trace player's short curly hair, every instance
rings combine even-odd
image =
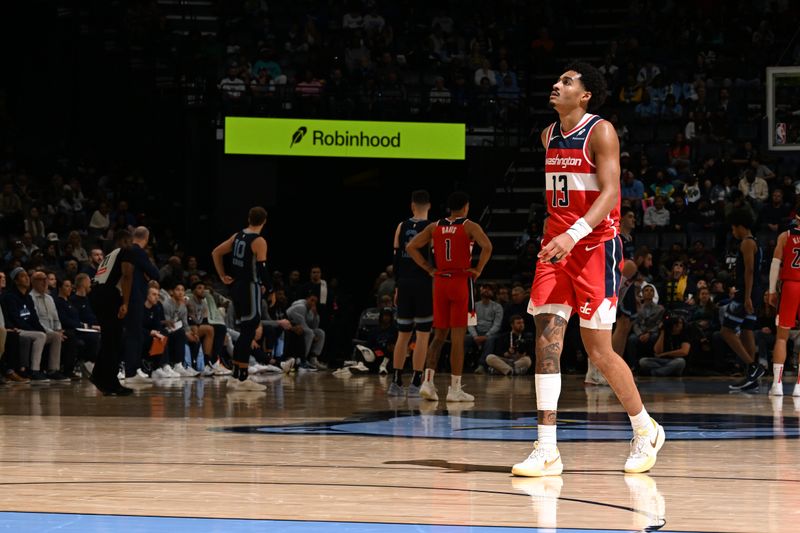
[[[564,72],[571,70],[581,74],[580,80],[584,87],[592,95],[589,101],[588,107],[588,111],[596,111],[602,106],[606,99],[607,95],[607,85],[604,77],[600,71],[589,63],[578,61],[573,61],[564,68]]]
[[[727,219],[728,223],[732,226],[740,226],[745,228],[749,230],[753,228],[754,222],[752,216],[748,210],[739,208],[740,209],[735,209],[728,215]]]

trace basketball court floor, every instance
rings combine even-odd
[[[749,532],[800,530],[800,425],[800,397],[768,398],[764,385],[760,394],[728,394],[726,381],[683,379],[639,382],[647,408],[665,427],[668,439],[650,475],[624,475],[621,470],[628,452],[629,424],[609,388],[584,387],[579,376],[566,376],[561,400],[559,441],[566,472],[559,478],[522,479],[510,476],[510,466],[527,455],[535,438],[535,402],[532,377],[465,376],[465,389],[477,396],[475,404],[452,404],[388,399],[386,376],[335,376],[327,373],[266,377],[267,393],[226,393],[223,378],[173,380],[139,388],[133,397],[103,398],[86,382],[47,386],[7,386],[0,389],[0,530],[19,532],[334,532],[597,532],[656,530],[674,532]],[[436,380],[442,398],[450,376],[439,375]]]

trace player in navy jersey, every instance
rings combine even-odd
[[[430,195],[425,189],[412,192],[411,205],[412,217],[398,224],[394,238],[394,275],[396,280],[395,303],[397,309],[398,337],[394,347],[394,378],[387,392],[388,396],[403,396],[402,374],[412,330],[417,332],[412,360],[413,370],[412,380],[407,391],[408,397],[414,398],[419,396],[421,381],[433,319],[432,280],[428,273],[417,265],[406,250],[406,245],[432,222],[428,220],[428,212],[430,208]],[[419,251],[428,261],[430,249],[426,247]]]
[[[234,345],[234,364],[233,375],[228,382],[229,390],[266,390],[265,386],[254,381],[248,375],[251,344],[255,337],[257,328],[260,324],[261,295],[270,287],[270,278],[267,266],[267,242],[260,234],[266,222],[267,212],[263,207],[252,207],[248,214],[248,227],[236,233],[213,250],[212,256],[216,270],[222,282],[229,286],[235,314],[235,322],[241,334]],[[232,254],[230,276],[225,272],[223,258],[228,253]],[[274,294],[270,291],[270,305],[274,304]]]
[[[480,225],[467,219],[469,207],[469,196],[463,192],[453,192],[448,199],[450,216],[429,225],[410,242],[406,248],[413,261],[433,278],[433,303],[435,335],[428,354],[424,381],[420,389],[420,396],[427,400],[438,401],[438,394],[433,383],[433,378],[441,349],[449,332],[451,341],[451,382],[446,399],[450,402],[473,402],[475,397],[463,391],[461,381],[464,358],[464,340],[470,311],[474,312],[472,282],[480,276],[491,255],[492,245]],[[434,245],[435,268],[424,257],[420,251],[431,243]],[[472,267],[472,247],[474,241],[482,248],[477,266]]]
[[[597,69],[585,63],[575,63],[568,66],[552,87],[549,103],[558,114],[558,120],[542,131],[541,141],[545,149],[545,182],[548,217],[532,288],[529,309],[536,322],[536,368],[535,383],[538,414],[538,441],[529,457],[511,469],[515,475],[535,477],[561,474],[563,467],[556,443],[557,404],[561,389],[560,360],[567,323],[573,311],[579,315],[582,339],[589,358],[607,380],[629,415],[634,431],[634,437],[624,471],[634,473],[645,472],[655,464],[657,453],[665,439],[663,428],[652,419],[645,410],[631,372],[624,360],[613,350],[611,331],[615,320],[622,265],[622,244],[619,237],[620,209],[620,162],[619,143],[614,126],[588,110],[601,107],[607,92],[605,80]]]
[[[743,210],[735,210],[728,216],[733,235],[740,243],[735,262],[735,296],[725,309],[721,331],[721,335],[729,346],[747,365],[746,374],[742,380],[728,387],[733,391],[751,390],[759,387],[759,380],[765,373],[765,369],[757,361],[754,331],[758,328],[757,315],[756,311],[762,299],[763,293],[759,286],[759,271],[762,260],[762,252],[751,231],[753,220],[749,213]]]

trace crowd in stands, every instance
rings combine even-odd
[[[264,3],[235,6],[217,38],[216,88],[228,111],[273,116],[326,116],[334,118],[410,119],[462,121],[473,127],[534,127],[541,125],[536,113],[546,109],[546,96],[560,66],[576,53],[569,41],[586,41],[579,35],[589,29],[603,6],[566,6],[501,2],[488,5],[478,2],[442,4],[354,1],[330,6],[303,2],[279,8]],[[789,22],[797,7],[781,1],[765,7],[744,1],[736,5],[701,5],[685,9],[677,4],[635,0],[619,3],[608,21],[618,27],[608,41],[595,36],[596,46],[577,53],[594,56],[608,80],[610,107],[620,107],[620,130],[629,129],[624,138],[640,142],[629,120],[677,124],[688,142],[697,137],[727,138],[752,134],[752,104],[761,101],[764,67],[775,63],[794,30]],[[800,45],[786,51],[795,63],[800,56]]]
[[[637,265],[633,329],[625,350],[626,361],[642,372],[675,374],[692,371],[732,371],[733,359],[719,340],[719,310],[730,298],[735,247],[726,218],[733,210],[747,210],[767,261],[775,239],[800,209],[800,182],[795,161],[764,152],[765,67],[783,58],[793,65],[800,61],[800,44],[790,43],[797,7],[790,2],[683,5],[633,0],[620,5],[612,34],[586,51],[606,76],[609,95],[601,114],[615,124],[621,144],[622,233],[626,257]],[[186,57],[184,74],[216,94],[224,112],[276,116],[463,121],[469,126],[514,127],[536,132],[553,120],[544,103],[549,87],[588,29],[579,19],[591,25],[590,3],[581,6],[518,2],[425,4],[368,1],[324,4],[305,0],[283,5],[264,2],[219,3],[220,31],[208,37],[191,30],[174,48]],[[69,379],[78,360],[91,361],[96,351],[96,323],[87,300],[91,277],[110,248],[114,232],[150,222],[127,204],[143,205],[142,179],[114,180],[81,163],[35,179],[8,158],[0,170],[0,232],[3,274],[0,285],[7,336],[3,370],[22,379]],[[187,255],[171,232],[158,228],[147,251],[160,270],[145,304],[143,368],[125,368],[125,376],[159,371],[224,372],[235,331],[223,285],[201,269],[206,262]],[[263,330],[253,360],[261,366],[323,368],[334,339],[337,353],[352,333],[336,327],[337,287],[314,268],[304,283],[299,271],[276,275],[276,304],[265,310]],[[505,282],[482,284],[478,290],[478,325],[470,329],[467,342],[473,368],[507,374],[528,371],[533,325],[526,306],[545,212],[541,204],[532,206],[530,223],[517,241],[519,256]],[[390,353],[392,333],[382,310],[393,306],[392,272],[388,268],[375,287],[376,307],[370,311],[370,341],[379,352]],[[775,327],[769,306],[760,305],[759,356],[768,358]],[[648,361],[661,351],[685,350],[685,364]],[[128,21],[160,20],[162,7],[154,3]],[[567,369],[581,346],[575,334],[564,351]],[[145,24],[149,33],[167,31],[165,24]]]
[[[115,235],[122,230],[133,232],[150,219],[145,213],[131,210],[125,195],[138,199],[147,197],[148,191],[130,191],[131,179],[97,175],[91,166],[60,161],[59,170],[46,180],[32,178],[8,150],[0,168],[0,331],[0,380],[37,383],[66,382],[90,373],[98,352],[102,332],[90,302],[92,279],[106,256],[115,246]],[[230,374],[232,345],[238,335],[225,285],[202,268],[211,261],[187,253],[169,231],[153,231],[145,251],[159,274],[150,280],[138,333],[144,342],[140,353],[121,355],[120,378],[132,383],[186,376]],[[325,333],[342,338],[330,329],[337,321],[341,294],[336,280],[326,281],[319,266],[312,267],[305,282],[299,270],[292,271],[285,279],[281,271],[274,271],[275,302],[270,306],[265,298],[262,311],[263,322],[252,348],[252,372],[313,371],[325,367],[324,358],[331,357]],[[149,205],[139,200],[136,207]]]

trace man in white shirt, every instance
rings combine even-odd
[[[239,100],[243,97],[246,90],[246,86],[244,80],[239,76],[237,67],[233,66],[228,69],[228,76],[220,81],[219,88],[223,95],[223,98],[227,100]]]
[[[654,205],[646,209],[644,216],[644,223],[645,228],[654,231],[659,228],[663,228],[670,224],[670,212],[665,207],[666,202],[663,196],[657,196],[654,200]]]
[[[31,278],[32,287],[31,294],[39,321],[45,330],[46,336],[45,346],[49,346],[50,361],[59,361],[66,367],[68,375],[72,373],[72,367],[74,361],[61,361],[62,346],[62,342],[66,340],[54,301],[48,290],[47,283],[47,274],[42,271],[35,271]]]

